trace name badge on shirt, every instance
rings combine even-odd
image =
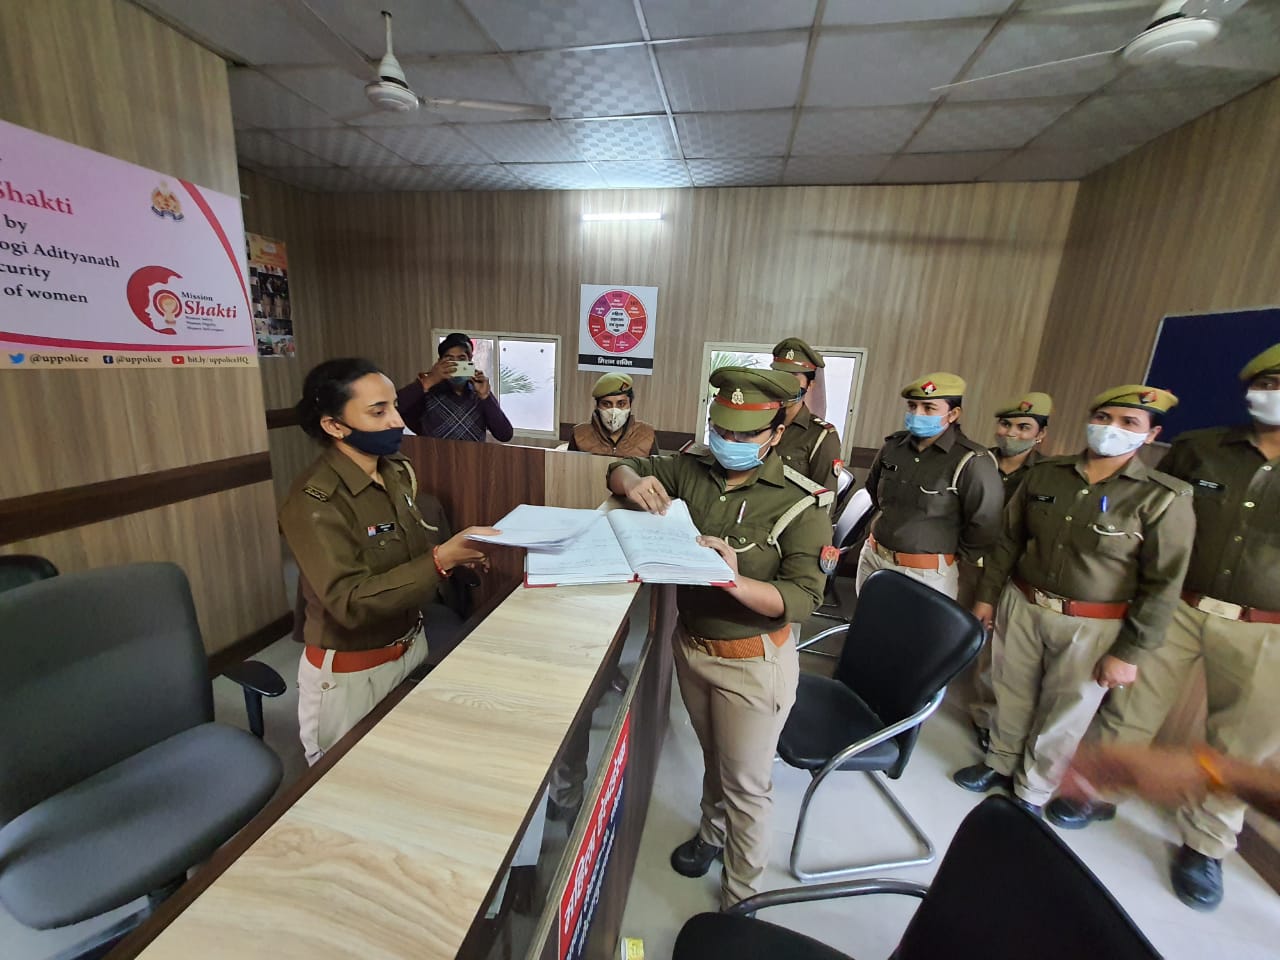
[[[1029,494],[1028,499],[1038,502],[1045,503],[1056,503],[1056,496],[1050,495],[1041,495]]]
[[[393,522],[367,526],[367,536],[372,537],[382,534],[391,532],[395,530],[396,526],[397,525]]]
[[[1193,479],[1192,482],[1195,486],[1209,490],[1218,491],[1224,489],[1224,484],[1204,479]]]

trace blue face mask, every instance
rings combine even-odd
[[[904,415],[904,427],[912,436],[920,438],[927,438],[936,436],[942,433],[947,427],[943,415],[934,415],[914,414],[909,412]]]
[[[710,433],[709,445],[712,453],[725,470],[738,471],[750,470],[762,465],[761,446],[750,442],[731,441],[723,437],[713,429]]]
[[[348,427],[352,432],[343,438],[344,442],[355,449],[372,456],[388,456],[399,451],[403,437],[403,428],[394,428],[378,431],[363,431]]]

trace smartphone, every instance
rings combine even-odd
[[[469,378],[474,376],[476,368],[474,362],[468,361],[456,361],[451,377],[465,377]]]

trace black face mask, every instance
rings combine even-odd
[[[364,431],[353,428],[346,424],[342,424],[352,431],[342,440],[357,450],[373,456],[388,456],[399,451],[403,437],[403,427],[376,431]]]

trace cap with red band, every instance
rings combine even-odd
[[[762,430],[772,422],[778,410],[796,399],[799,389],[795,378],[787,373],[743,367],[722,367],[711,375],[709,382],[718,391],[710,406],[709,417],[714,424],[733,431]]]
[[[826,366],[821,354],[798,337],[789,337],[775,345],[772,352],[773,358],[771,369],[782,372],[795,373],[813,372]]]

